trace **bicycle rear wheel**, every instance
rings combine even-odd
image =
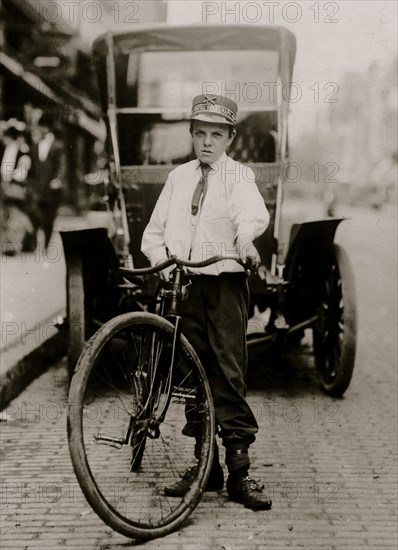
[[[176,529],[191,513],[201,498],[211,468],[215,430],[214,409],[209,385],[202,366],[193,349],[184,337],[173,347],[174,327],[169,321],[149,313],[128,313],[117,317],[108,322],[90,339],[79,360],[70,388],[68,414],[68,435],[71,458],[78,481],[89,503],[102,520],[115,530],[129,537],[143,539],[162,536]],[[174,482],[193,462],[195,455],[198,460],[197,475],[186,495],[182,498],[165,496],[164,487]],[[186,409],[195,421],[196,438],[183,436],[182,431],[186,423]],[[173,348],[175,352],[174,370],[170,369]]]

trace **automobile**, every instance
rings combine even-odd
[[[123,312],[151,310],[159,283],[157,277],[146,277],[143,284],[128,283],[119,271],[119,267],[144,267],[148,265],[140,250],[141,236],[170,170],[195,157],[188,133],[192,97],[200,93],[225,95],[238,102],[237,136],[230,148],[229,155],[250,167],[255,173],[257,185],[272,217],[268,229],[256,242],[263,263],[257,274],[250,274],[250,314],[267,312],[266,321],[248,335],[248,346],[267,346],[285,341],[299,341],[306,330],[312,331],[314,360],[322,388],[332,396],[341,396],[349,386],[354,368],[356,343],[356,310],[355,283],[347,251],[334,242],[336,230],[343,219],[331,217],[293,224],[287,249],[279,242],[283,222],[282,210],[288,149],[288,118],[291,84],[296,52],[296,39],[291,31],[279,26],[223,25],[195,25],[175,26],[156,24],[136,27],[128,32],[109,32],[97,39],[92,48],[98,76],[103,115],[107,126],[107,152],[108,164],[102,204],[113,221],[106,227],[61,232],[67,266],[67,325],[69,332],[69,368],[71,376],[84,345],[105,322]]]

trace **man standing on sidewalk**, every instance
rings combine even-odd
[[[149,223],[143,234],[142,249],[153,265],[166,260],[168,252],[181,258],[199,262],[214,254],[230,255],[235,251],[241,260],[258,268],[260,257],[252,242],[266,230],[269,220],[269,215],[256,185],[253,171],[227,157],[225,150],[232,142],[236,133],[237,104],[225,97],[200,95],[193,99],[190,130],[197,159],[182,165],[171,172],[156,205]],[[182,330],[198,354],[208,376],[213,396],[219,433],[226,451],[226,463],[229,473],[227,488],[230,499],[237,501],[252,509],[269,509],[272,503],[263,494],[262,487],[248,475],[250,464],[248,450],[258,430],[257,422],[246,400],[245,376],[247,367],[246,333],[248,318],[248,288],[246,271],[234,260],[226,260],[205,268],[192,270],[187,300],[181,303]],[[165,494],[172,496],[184,496],[196,475],[195,465],[174,484],[165,488]],[[217,446],[207,490],[220,490],[224,482]],[[201,434],[196,431],[195,413],[187,411],[187,424],[182,433],[200,440]]]
[[[43,229],[45,238],[45,248],[47,249],[53,230],[55,220],[60,202],[66,171],[66,161],[63,143],[55,136],[54,129],[54,122],[51,116],[43,114],[38,123],[41,139],[32,150],[33,172],[34,181],[32,195],[32,203],[30,213],[35,230],[35,241],[36,241],[38,229]]]
[[[33,227],[26,213],[27,207],[26,197],[30,182],[28,177],[31,167],[31,161],[30,150],[23,130],[15,126],[11,126],[4,131],[0,145],[1,177],[0,203],[1,227],[2,239],[1,244],[2,253],[11,256],[24,249],[23,245],[26,238],[32,234]]]

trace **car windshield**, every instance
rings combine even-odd
[[[277,108],[277,95],[276,90],[278,75],[279,53],[275,51],[253,50],[217,50],[213,51],[149,51],[120,56],[118,64],[117,90],[117,106],[167,110],[179,109],[183,112],[189,111],[193,96],[203,93],[226,95],[238,102],[240,110],[266,109],[273,110]]]
[[[120,154],[123,165],[178,164],[194,158],[189,131],[189,114],[194,96],[203,93],[226,95],[237,102],[239,107],[237,134],[229,152],[234,159],[246,162],[274,162],[277,127],[277,99],[276,84],[278,80],[279,53],[275,51],[253,50],[216,50],[212,51],[149,51],[118,55],[116,62],[116,102],[119,113],[118,118]]]

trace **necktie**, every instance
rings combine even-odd
[[[199,204],[203,195],[202,203],[204,199],[207,191],[208,179],[208,175],[211,169],[210,165],[201,162],[201,167],[202,175],[195,189],[192,199],[191,207],[191,211],[192,215],[197,215],[199,208]]]

